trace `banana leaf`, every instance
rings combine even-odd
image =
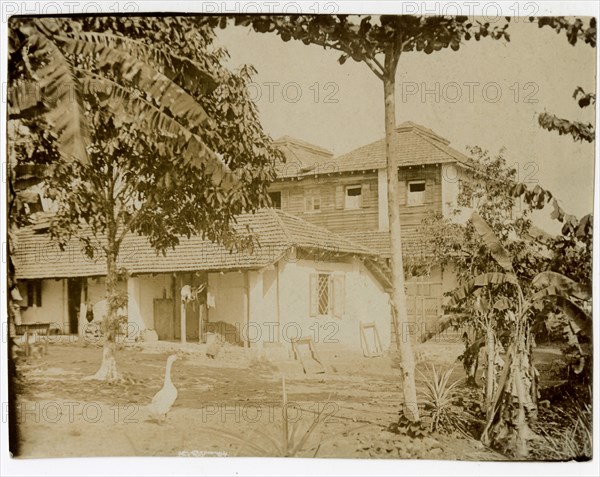
[[[499,265],[507,271],[511,272],[513,271],[512,260],[509,254],[496,236],[491,228],[480,215],[475,212],[471,215],[471,220],[477,232],[483,240],[493,257]]]

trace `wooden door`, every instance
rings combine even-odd
[[[174,306],[173,299],[169,298],[158,298],[154,300],[154,305],[153,309],[154,313],[154,326],[159,340],[172,340],[175,338],[174,333]]]
[[[79,325],[79,316],[81,300],[82,284],[80,279],[69,279],[68,282],[68,331],[63,329],[63,333],[76,334],[78,333]]]
[[[441,282],[429,282],[415,281],[406,283],[407,295],[407,310],[409,321],[421,326],[424,324],[429,327],[433,326],[443,312],[442,307],[442,289]]]
[[[197,301],[186,304],[186,339],[189,341],[199,341],[199,327],[200,307],[203,305]]]

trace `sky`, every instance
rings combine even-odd
[[[581,42],[571,47],[563,33],[559,35],[547,27],[541,29],[522,18],[514,18],[509,28],[510,42],[487,39],[464,42],[457,53],[449,49],[429,55],[417,52],[404,54],[400,60],[396,82],[396,107],[397,123],[409,120],[429,128],[448,140],[455,149],[465,153],[465,146],[479,146],[494,153],[505,147],[507,160],[517,168],[520,180],[538,184],[554,193],[566,211],[579,217],[593,211],[594,144],[576,143],[569,137],[542,130],[537,123],[538,114],[547,110],[564,118],[595,123],[593,107],[583,111],[571,97],[578,85],[587,91],[595,91],[596,54],[594,49]],[[338,62],[339,53],[299,42],[284,42],[273,34],[258,34],[245,27],[232,27],[217,31],[218,43],[229,50],[231,68],[251,63],[258,71],[248,89],[258,106],[263,127],[274,139],[284,135],[290,135],[328,149],[338,155],[384,137],[383,85],[365,64],[349,60],[342,66]]]

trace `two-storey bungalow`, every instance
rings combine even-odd
[[[386,260],[390,257],[385,139],[379,140],[337,157],[327,150],[290,137],[284,137],[275,142],[285,154],[287,162],[280,166],[278,179],[270,188],[274,206],[340,234],[376,251]],[[395,133],[403,240],[403,251],[408,263],[417,256],[427,258],[428,251],[422,240],[420,229],[423,219],[432,212],[438,212],[447,216],[456,206],[461,181],[469,177],[471,159],[449,146],[449,141],[429,129],[411,122],[405,122],[398,126]],[[414,277],[407,281],[408,308],[411,321],[430,329],[442,313],[442,294],[455,286],[455,278],[451,270],[433,267],[427,276]]]

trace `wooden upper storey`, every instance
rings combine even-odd
[[[279,179],[269,187],[275,206],[338,233],[350,233],[387,230],[387,185],[385,143],[383,139],[357,149],[341,156],[335,157],[327,150],[287,137],[276,142],[286,156],[286,163],[278,165]],[[456,172],[448,174],[449,167],[469,167],[470,159],[448,146],[449,142],[428,129],[413,123],[404,123],[397,128],[395,148],[397,152],[399,189],[402,224],[406,229],[416,229],[430,212],[443,212],[445,202],[458,192]]]

